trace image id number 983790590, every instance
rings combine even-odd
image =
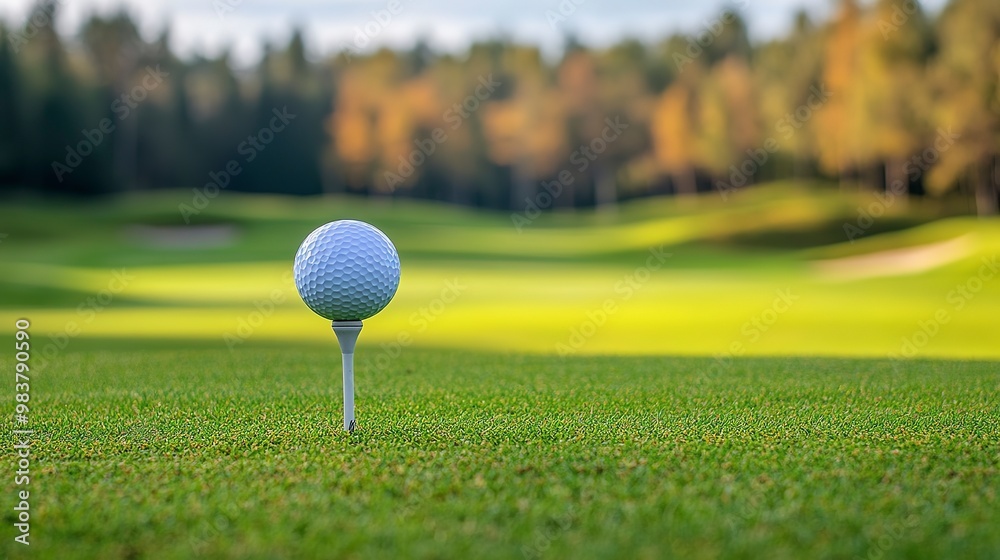
[[[18,319],[15,324],[15,409],[14,450],[17,460],[17,468],[14,479],[16,488],[14,512],[16,534],[14,538],[19,543],[29,546],[30,526],[30,495],[27,488],[30,483],[30,451],[32,430],[29,429],[30,372],[30,351],[29,332],[30,322],[26,319]]]

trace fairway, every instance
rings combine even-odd
[[[893,558],[994,557],[999,549],[1000,348],[995,327],[1000,307],[1000,276],[990,269],[1000,251],[1000,228],[996,222],[926,215],[919,204],[895,210],[852,244],[842,229],[868,199],[780,184],[731,199],[657,200],[622,205],[615,214],[549,213],[518,232],[508,215],[401,201],[386,205],[338,197],[306,201],[232,195],[209,206],[193,229],[182,229],[164,194],[124,198],[102,211],[22,203],[7,210],[5,226],[17,243],[3,243],[4,273],[0,279],[0,333],[11,338],[18,318],[31,319],[31,548],[5,540],[4,558],[289,558]],[[329,322],[317,317],[301,302],[290,276],[295,247],[318,224],[345,216],[376,223],[398,246],[403,280],[387,309],[365,323],[355,358],[358,432],[344,433],[340,355]],[[10,475],[0,487],[7,497],[22,489]],[[13,352],[0,354],[0,367],[13,369]]]
[[[664,199],[627,204],[610,217],[588,213],[547,215],[518,231],[507,214],[467,211],[445,206],[401,202],[385,205],[338,197],[305,201],[236,195],[217,201],[199,216],[203,233],[175,239],[183,224],[178,213],[163,210],[168,195],[127,198],[102,214],[79,214],[74,207],[11,207],[5,226],[21,243],[3,245],[5,273],[0,279],[0,332],[12,333],[14,321],[26,315],[43,341],[35,356],[55,355],[69,324],[80,327],[68,344],[90,339],[134,340],[141,346],[166,342],[223,348],[310,343],[330,349],[334,341],[328,324],[303,306],[292,283],[291,261],[298,243],[318,224],[346,216],[375,223],[398,244],[403,279],[393,303],[365,326],[364,342],[406,346],[556,354],[707,355],[889,356],[999,359],[1000,343],[994,329],[1000,306],[1000,223],[964,217],[925,223],[921,207],[895,208],[866,234],[850,242],[843,230],[869,198],[846,199],[832,191],[808,192],[785,183],[751,191],[726,201],[711,195],[693,204]],[[104,291],[107,299],[89,305],[87,299]],[[220,241],[210,236],[219,231],[228,232]]]
[[[332,349],[133,351],[125,347],[63,354],[34,379],[32,391],[38,441],[34,449],[33,526],[30,554],[8,539],[2,545],[5,558],[396,558],[402,555],[421,558],[762,558],[986,558],[1000,550],[997,486],[1000,372],[991,363],[912,361],[902,371],[886,360],[804,359],[740,359],[721,366],[709,358],[633,357],[554,357],[412,350],[390,361],[383,370],[358,372],[359,431],[352,435],[340,431],[339,358]],[[11,496],[12,480],[5,477],[3,491]]]

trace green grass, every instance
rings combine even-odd
[[[973,279],[982,259],[1000,255],[1000,222],[957,217],[943,219],[920,200],[891,207],[855,244],[847,241],[842,224],[857,222],[857,207],[870,201],[818,187],[808,190],[787,184],[752,189],[724,201],[714,193],[692,201],[657,199],[625,204],[614,214],[587,212],[546,214],[518,233],[507,213],[476,212],[440,205],[399,201],[368,201],[340,197],[305,199],[231,195],[217,198],[197,219],[199,224],[229,227],[233,238],[221,244],[169,246],[150,241],[147,228],[183,225],[177,205],[190,199],[190,191],[145,194],[91,204],[13,202],[0,208],[0,230],[10,234],[0,245],[0,333],[10,333],[17,318],[29,316],[38,335],[57,336],[75,322],[81,334],[71,342],[131,339],[143,344],[173,340],[176,346],[214,344],[217,349],[256,312],[255,302],[273,303],[274,311],[253,330],[249,346],[310,343],[327,346],[333,341],[329,329],[300,302],[288,273],[295,248],[317,224],[346,217],[368,220],[385,230],[400,248],[403,280],[393,304],[366,325],[366,341],[387,344],[406,331],[416,347],[554,353],[609,300],[618,308],[576,352],[581,354],[712,355],[729,352],[736,343],[746,355],[826,355],[884,357],[900,351],[942,309],[949,319],[918,351],[921,357],[999,359],[1000,347],[989,335],[1000,309],[1000,273],[985,281],[970,303],[948,300],[955,288]],[[926,269],[848,280],[816,267],[816,263],[945,242],[961,238],[965,251]],[[116,271],[124,270],[134,279],[97,313],[87,311],[87,299],[107,288]],[[800,298],[764,332],[751,323],[770,311],[777,290],[789,290]],[[625,290],[621,282],[643,268],[652,247],[672,254],[640,287]],[[456,281],[466,288],[426,324],[416,314],[434,304],[447,284]]]
[[[622,205],[616,213],[552,213],[518,233],[507,213],[475,212],[441,205],[333,197],[307,200],[227,194],[215,200],[195,221],[232,234],[220,243],[165,245],[191,191],[145,194],[104,201],[4,201],[0,215],[0,337],[11,341],[15,319],[31,319],[32,380],[31,548],[13,543],[14,468],[2,477],[4,536],[0,557],[23,558],[667,558],[992,558],[1000,556],[1000,371],[996,327],[1000,309],[1000,274],[984,277],[983,261],[1000,256],[1000,222],[963,217],[918,199],[891,207],[853,244],[843,232],[870,198],[786,184],[751,189],[725,202],[713,194],[694,200],[647,200]],[[339,357],[329,325],[304,308],[288,276],[293,251],[314,226],[338,218],[364,219],[385,230],[399,247],[404,277],[392,304],[366,324],[357,352],[360,432],[343,434]],[[659,246],[673,255],[630,292],[618,289]],[[916,340],[916,359],[888,360]],[[884,268],[892,260],[927,264],[914,270]],[[464,287],[444,304],[442,290],[454,280]],[[0,352],[0,367],[12,370],[13,348]],[[778,290],[797,296],[790,307],[775,300]],[[13,383],[7,383],[0,398],[13,408]],[[956,288],[975,283],[975,293],[955,299]],[[116,271],[130,280],[111,294]],[[12,442],[13,423],[4,422],[1,435]],[[225,337],[241,336],[232,352]],[[16,464],[9,445],[4,464]]]
[[[124,344],[112,350],[63,353],[33,377],[31,415],[37,437],[32,456],[32,544],[29,550],[11,540],[13,477],[3,477],[5,539],[0,547],[9,558],[636,558],[988,558],[1000,554],[1000,450],[1000,376],[995,363],[829,359],[790,358],[740,359],[721,365],[709,358],[535,356],[410,349],[380,370],[358,370],[359,433],[341,432],[339,358],[332,349],[150,351]],[[12,357],[3,354],[0,365],[9,372]],[[358,354],[379,351],[367,343]],[[5,383],[3,400],[14,401]]]

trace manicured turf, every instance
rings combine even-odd
[[[31,419],[37,434],[32,465],[32,546],[16,545],[11,538],[13,478],[3,476],[5,538],[0,550],[10,558],[402,558],[637,558],[985,558],[1000,555],[1000,372],[993,363],[785,358],[735,360],[720,364],[709,358],[528,356],[414,349],[358,372],[359,433],[341,433],[339,358],[332,347],[187,351],[145,350],[131,344],[103,351],[64,352],[33,374]],[[0,368],[12,370],[12,355],[0,355]],[[378,346],[367,342],[358,355],[379,353]],[[5,384],[4,402],[14,401]]]
[[[14,469],[2,478],[6,532],[0,557],[33,558],[715,558],[923,558],[1000,556],[1000,370],[997,361],[1000,276],[989,269],[1000,254],[1000,223],[933,212],[918,199],[890,208],[851,244],[844,232],[870,200],[828,188],[758,187],[724,201],[716,196],[623,204],[616,213],[547,214],[518,231],[507,213],[472,212],[438,205],[331,198],[305,200],[222,195],[195,219],[203,229],[184,229],[176,208],[191,191],[166,192],[94,203],[13,201],[0,207],[0,338],[11,340],[16,319],[31,319],[32,379],[31,548],[13,543]],[[359,433],[342,433],[339,356],[331,329],[300,302],[288,275],[296,246],[319,223],[345,217],[370,221],[386,231],[399,247],[403,272],[401,288],[391,305],[365,325],[357,356]],[[0,368],[13,369],[14,349],[0,353]],[[13,408],[13,379],[0,396]]]
[[[391,343],[404,334],[412,346],[553,354],[567,349],[575,354],[868,356],[878,358],[906,353],[924,357],[1000,359],[1000,345],[993,333],[1000,307],[1000,272],[983,266],[1000,267],[1000,222],[967,218],[944,219],[888,233],[883,229],[926,222],[918,203],[895,207],[850,244],[843,225],[856,223],[862,199],[842,198],[831,189],[782,186],[753,189],[726,201],[711,193],[696,201],[656,200],[625,204],[616,214],[545,215],[518,232],[507,213],[476,212],[413,202],[374,203],[345,198],[299,200],[231,195],[217,199],[196,219],[209,230],[191,232],[162,227],[183,225],[176,205],[190,198],[190,191],[133,197],[92,206],[15,204],[0,207],[0,227],[9,234],[0,247],[0,333],[11,333],[16,319],[28,316],[37,335],[58,337],[75,325],[74,347],[88,339],[138,339],[143,344],[166,340],[240,347],[308,342],[325,346],[331,343],[329,328],[298,299],[289,274],[297,244],[317,225],[345,217],[368,220],[385,230],[399,248],[403,278],[395,301],[366,326],[366,341]],[[828,261],[874,256],[876,260],[830,267]],[[900,257],[898,251],[915,248],[919,252]],[[104,290],[104,301],[91,302]]]

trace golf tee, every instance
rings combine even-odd
[[[361,321],[332,321],[332,327],[337,337],[342,353],[344,410],[344,429],[352,433],[356,427],[354,400],[354,353],[356,342],[363,325]]]
[[[353,353],[342,353],[343,361],[343,385],[344,407],[344,429],[350,432],[354,432],[355,424],[354,399],[354,388]]]

